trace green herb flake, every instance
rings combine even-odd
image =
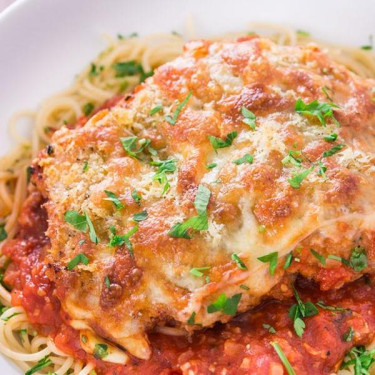
[[[269,271],[271,275],[274,275],[277,264],[278,256],[278,252],[273,252],[258,258],[256,258],[260,261],[264,263],[269,263]]]
[[[268,324],[262,324],[263,328],[267,330],[268,332],[272,334],[276,334],[276,330],[275,329],[272,325]]]
[[[1,224],[3,225],[0,225],[0,242],[4,241],[8,236],[7,232],[5,228],[5,224]]]
[[[85,116],[89,116],[91,114],[95,107],[94,104],[93,104],[89,102],[90,103],[86,103],[83,107],[83,109],[82,107]]]
[[[209,136],[209,138],[210,142],[216,153],[217,153],[217,149],[221,148],[225,148],[231,146],[233,142],[233,141],[237,136],[238,135],[237,131],[232,131],[234,132],[229,133],[224,140],[220,138],[218,138],[214,136]]]
[[[333,100],[331,96],[332,93],[333,95],[333,91],[330,87],[326,86],[323,86],[322,89],[322,91],[325,96],[329,101],[330,99],[330,102],[333,102]]]
[[[282,350],[280,346],[277,342],[270,342],[271,346],[272,346],[279,357],[282,363],[288,374],[289,375],[296,375],[296,373],[291,365],[289,361]]]
[[[366,251],[363,247],[359,246],[358,246],[353,249],[349,260],[349,264],[352,269],[357,272],[361,272],[362,270],[368,266]]]
[[[337,306],[333,306],[325,304],[323,301],[320,300],[315,304],[319,307],[325,310],[338,312],[351,311],[350,309],[338,307]]]
[[[338,106],[332,103],[321,103],[315,100],[307,104],[301,99],[297,99],[295,106],[295,111],[301,115],[305,115],[317,117],[320,122],[324,127],[327,123],[326,120],[331,119],[335,124],[339,126],[338,122],[334,116],[333,111],[334,108],[338,108]]]
[[[157,105],[151,109],[149,113],[150,115],[151,116],[152,116],[157,113],[163,110],[163,106],[161,105]]]
[[[107,288],[109,289],[111,284],[110,283],[109,277],[107,275],[104,280],[104,282]]]
[[[151,154],[150,149],[150,145],[151,141],[148,139],[143,138],[138,140],[138,137],[134,136],[130,137],[124,137],[120,138],[120,140],[124,150],[128,153],[128,155],[136,159],[141,160],[141,159],[139,155],[141,153],[147,149]],[[137,140],[138,142],[138,149],[137,146]]]
[[[195,276],[198,277],[202,277],[204,276],[204,272],[210,270],[211,267],[207,266],[205,267],[198,267],[190,269],[190,274]]]
[[[116,73],[116,78],[120,78],[128,76],[133,76],[139,74],[141,74],[143,71],[142,65],[133,60],[129,61],[121,62],[115,64],[112,66]]]
[[[94,350],[93,354],[96,359],[102,359],[108,356],[108,345],[100,343],[98,344],[96,344]]]
[[[85,216],[86,220],[89,230],[89,237],[92,243],[98,244],[99,241],[95,231],[94,227],[90,218],[86,210],[85,212]]]
[[[310,35],[310,33],[304,30],[298,29],[297,31],[296,29],[296,34],[302,37],[309,37]]]
[[[19,331],[19,336],[21,343],[24,343],[25,342],[25,338],[27,334],[27,329],[22,329],[20,330]]]
[[[236,314],[238,305],[240,301],[242,294],[237,294],[230,298],[228,298],[223,292],[214,302],[207,307],[207,312],[210,313],[214,313],[220,311],[224,313],[225,314],[233,316]]]
[[[326,265],[326,261],[324,257],[325,256],[323,256],[319,253],[313,249],[310,249],[311,254],[323,265],[325,266]]]
[[[197,325],[202,326],[202,324],[200,323],[196,323],[195,320],[196,316],[196,312],[193,312],[189,318],[188,317],[187,324],[190,325]]]
[[[82,169],[83,173],[84,172],[88,171],[89,167],[88,161],[86,161],[88,160],[84,161],[84,165]]]
[[[235,262],[238,268],[242,270],[247,270],[247,267],[238,255],[234,253],[234,254],[231,255],[231,259]]]
[[[354,331],[352,327],[348,327],[350,328],[344,333],[343,337],[343,341],[347,342],[351,342],[353,339],[354,335]]]
[[[302,183],[306,178],[313,170],[316,167],[314,166],[304,170],[303,172],[296,174],[293,175],[292,178],[288,179],[288,181],[291,187],[295,188],[293,189],[298,189],[300,188]]]
[[[333,142],[337,140],[338,134],[336,133],[333,133],[329,134],[330,135],[324,137],[324,140],[328,142]]]
[[[180,103],[179,104],[173,114],[172,117],[168,115],[164,117],[166,118],[165,119],[169,124],[174,125],[176,124],[178,117],[181,111],[185,105],[186,105],[192,94],[192,92],[190,91],[185,99]]]
[[[83,232],[86,232],[86,229],[87,223],[85,215],[82,215],[78,213],[79,212],[73,210],[69,210],[64,214],[65,221],[72,225],[77,229]]]
[[[366,50],[372,50],[373,48],[373,46],[371,45],[365,45],[361,46],[361,49]]]
[[[301,157],[302,155],[300,151],[292,150],[291,149],[288,153],[288,155],[281,160],[282,164],[285,165],[290,164],[297,167],[302,167],[302,163],[303,159]]]
[[[52,364],[52,360],[48,357],[50,356],[48,355],[46,356],[37,362],[38,363],[24,373],[26,374],[24,375],[31,375],[48,366]]]
[[[167,174],[169,174],[175,172],[177,167],[176,160],[174,159],[167,159],[169,160],[159,161],[154,161],[150,162],[150,165],[157,166],[158,168],[156,173],[153,177],[153,181],[154,180],[158,181],[161,185],[165,185],[163,187],[162,195],[163,195],[169,190],[170,186],[169,181],[168,183]]]
[[[210,170],[211,169],[215,168],[217,165],[217,163],[213,163],[206,165],[206,168]]]
[[[375,355],[375,350],[368,350],[363,346],[358,346],[351,349],[347,354],[348,360],[343,362],[340,369],[345,369],[349,367],[353,366],[354,374],[357,375],[368,375],[370,371],[368,371],[375,361],[374,357]]]
[[[291,251],[286,257],[285,262],[283,266],[283,269],[286,269],[290,267],[293,260],[293,255]]]
[[[330,254],[330,255],[327,256],[328,259],[330,259],[338,261],[342,263],[347,266],[350,266],[349,261],[344,258],[342,258],[342,257]]]
[[[245,154],[244,156],[238,159],[233,161],[234,164],[239,165],[246,163],[251,164],[253,163],[253,156],[249,154]]]
[[[143,221],[147,219],[148,215],[147,211],[143,211],[139,213],[135,213],[133,216],[133,220],[136,222],[140,222]]]
[[[242,285],[241,283],[240,288],[247,291],[251,289],[247,286],[243,284]]]
[[[242,107],[241,109],[241,113],[244,117],[242,120],[242,122],[246,124],[253,130],[257,129],[256,128],[256,115],[245,107]]]
[[[88,265],[89,263],[89,259],[85,254],[81,253],[80,253],[72,259],[67,265],[67,268],[69,271],[75,268],[78,264],[83,263],[81,264]]]
[[[133,190],[131,193],[131,195],[135,203],[140,204],[141,199],[142,199],[140,195],[138,194],[136,190]]]
[[[266,232],[266,228],[267,229],[265,225],[262,224],[258,226],[258,232],[262,234]]]
[[[120,210],[125,207],[124,206],[120,200],[118,198],[115,193],[112,192],[107,190],[104,190],[104,191],[107,196],[108,197],[104,199],[113,203],[117,210]]]
[[[124,235],[116,235],[115,232],[111,232],[109,246],[113,247],[125,245],[128,249],[131,256],[134,257],[132,244],[130,240],[130,237],[135,234],[138,230],[139,229],[137,225],[135,225],[131,230]]]
[[[323,153],[322,156],[324,158],[329,157],[337,153],[345,147],[345,145],[343,144],[338,144],[334,146],[329,150]]]

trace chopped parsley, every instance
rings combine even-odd
[[[214,136],[209,136],[209,139],[211,144],[215,151],[216,153],[218,148],[225,148],[231,146],[233,142],[233,141],[237,136],[238,135],[237,131],[233,131],[233,132],[227,134],[226,138],[224,140],[220,138],[218,138]]]
[[[309,37],[310,35],[310,33],[306,31],[299,29],[300,30],[296,30],[296,34],[302,37]]]
[[[83,173],[84,172],[88,171],[89,167],[87,159],[84,163],[84,165],[82,169]]]
[[[352,327],[348,327],[350,328],[344,333],[343,337],[343,341],[347,342],[351,342],[353,339],[354,335],[354,331]]]
[[[304,170],[303,172],[296,174],[293,175],[292,178],[288,179],[290,186],[296,189],[299,189],[301,186],[301,184],[306,177],[314,170],[315,166],[313,166],[309,168]]]
[[[293,287],[295,296],[297,303],[291,306],[288,315],[293,320],[293,324],[295,332],[296,332],[297,336],[302,337],[305,328],[305,324],[303,320],[304,318],[312,316],[318,314],[318,310],[314,304],[309,301],[304,303],[300,298],[296,289]]]
[[[168,233],[171,237],[177,238],[181,238],[190,239],[191,238],[188,232],[189,229],[196,231],[207,230],[208,228],[208,223],[207,208],[211,194],[209,189],[203,185],[199,185],[197,191],[194,203],[194,205],[199,215],[187,219],[184,223],[178,223],[173,226]]]
[[[106,190],[104,191],[108,198],[105,198],[105,200],[111,201],[117,209],[118,210],[120,210],[125,207],[124,206],[120,200],[118,198],[115,193],[114,193],[110,191]]]
[[[247,286],[243,284],[242,285],[241,283],[240,288],[247,291],[251,289]]]
[[[8,236],[7,232],[5,228],[5,225],[3,224],[1,225],[0,226],[0,242],[4,241]]]
[[[142,82],[148,77],[153,75],[153,71],[147,72],[145,72],[141,64],[133,60],[130,61],[122,62],[117,63],[112,66],[114,69],[116,73],[116,78],[121,78],[129,76],[140,75],[140,82]]]
[[[141,160],[141,159],[139,155],[141,153],[147,149],[150,154],[154,154],[153,153],[154,150],[150,147],[151,140],[143,138],[138,140],[138,136],[134,136],[132,137],[128,137],[120,138],[121,143],[123,147],[123,148],[129,155],[130,156],[139,160]],[[138,142],[138,149],[137,146],[137,140]]]
[[[163,110],[163,106],[161,105],[157,105],[151,109],[149,113],[150,115],[151,116],[152,116],[157,113]]]
[[[282,350],[280,346],[277,342],[270,342],[271,346],[273,347],[275,351],[278,355],[280,359],[288,374],[289,375],[296,375],[296,373],[291,365],[289,361]]]
[[[171,173],[175,172],[176,168],[176,160],[174,159],[167,159],[169,160],[159,161],[154,161],[150,162],[150,166],[151,165],[159,167],[155,175],[153,176],[153,180],[159,181],[158,182],[162,185],[164,185],[162,195],[163,195],[169,190],[170,186],[170,185],[167,178],[167,173]]]
[[[240,301],[242,294],[237,294],[230,298],[228,298],[223,292],[214,302],[207,307],[207,312],[210,313],[214,313],[220,311],[224,313],[225,314],[234,316],[236,314],[238,305]]]
[[[89,263],[89,259],[85,254],[81,253],[80,253],[72,259],[67,265],[67,268],[69,271],[75,268],[78,264],[83,263],[81,264],[88,265]]]
[[[24,375],[31,375],[48,366],[52,364],[52,360],[48,357],[50,356],[48,355],[46,356],[37,362],[38,363],[24,373],[26,374]]]
[[[325,127],[327,123],[326,120],[331,119],[338,126],[340,125],[334,116],[333,112],[333,108],[338,108],[338,106],[332,103],[321,103],[315,100],[307,104],[302,99],[298,99],[295,104],[295,111],[302,115],[307,115],[317,117],[320,122]]]
[[[244,117],[242,120],[243,123],[247,124],[250,128],[254,130],[256,129],[256,125],[255,121],[256,119],[256,115],[245,107],[241,107],[241,112]]]
[[[262,324],[263,328],[265,328],[268,332],[272,334],[276,334],[276,330],[275,329],[272,325],[268,324]]]
[[[192,93],[190,90],[186,98],[180,103],[179,104],[173,114],[172,117],[168,115],[164,117],[167,122],[172,125],[175,125],[177,121],[179,115],[183,107],[186,105],[192,94]]]
[[[72,225],[77,229],[83,232],[86,232],[88,226],[89,230],[89,235],[90,239],[93,243],[98,244],[98,238],[95,231],[94,227],[86,211],[85,210],[84,215],[80,215],[77,211],[71,210],[65,213],[64,218],[65,216],[65,221]]]
[[[323,94],[325,95],[328,100],[330,100],[330,102],[333,102],[333,100],[331,96],[332,93],[333,95],[333,91],[330,87],[326,86],[323,86],[322,89]]]
[[[132,244],[130,241],[130,237],[135,234],[138,230],[138,226],[136,224],[131,230],[124,235],[117,235],[114,230],[111,230],[111,232],[109,246],[113,247],[125,245],[128,249],[131,256],[134,257]]]
[[[328,142],[332,142],[336,141],[338,136],[337,133],[332,133],[329,135],[324,137],[324,140]]]
[[[204,267],[198,267],[190,269],[189,273],[197,277],[202,277],[204,276],[204,272],[210,270],[211,267],[208,266]]]
[[[234,164],[239,165],[246,163],[252,164],[253,162],[253,156],[249,154],[245,154],[244,156],[238,159],[233,161]]]
[[[326,261],[324,257],[325,256],[323,256],[319,253],[313,249],[310,249],[311,254],[323,265],[325,266],[326,265]]]
[[[290,164],[297,167],[301,167],[303,159],[302,161],[301,155],[302,155],[300,151],[292,150],[291,149],[288,153],[288,155],[282,159],[282,163],[283,165]]]
[[[339,256],[333,255],[331,254],[326,257],[329,259],[330,259],[338,261],[348,266],[349,266],[349,263],[347,259],[346,261],[346,259]]]
[[[86,103],[83,107],[84,108],[82,108],[85,115],[85,116],[89,116],[92,112],[93,111],[95,106],[93,105],[95,104],[93,104],[89,102],[90,103]]]
[[[206,165],[207,170],[208,169],[212,169],[216,167],[217,165],[217,163],[213,163]]]
[[[368,371],[372,365],[375,361],[374,357],[375,355],[375,350],[368,350],[363,346],[358,346],[351,349],[347,354],[348,360],[343,362],[340,369],[344,369],[353,366],[354,371],[354,375],[368,375],[369,373]]]
[[[104,280],[104,282],[107,288],[109,289],[111,284],[110,283],[109,277],[107,275]]]
[[[265,233],[266,231],[266,226],[262,224],[258,226],[258,232],[261,233]]]
[[[29,183],[32,175],[34,171],[34,168],[32,166],[28,166],[26,170],[27,182],[28,183]]]
[[[18,312],[14,313],[7,317],[2,318],[3,321],[8,321],[13,317],[18,315],[21,313],[16,313]],[[3,310],[2,312],[4,312]]]
[[[285,269],[289,268],[292,262],[293,258],[292,250],[286,257],[285,262],[283,266],[283,269]]]
[[[269,263],[269,271],[271,275],[275,275],[274,274],[277,264],[278,256],[278,252],[273,252],[258,258],[256,258],[260,261],[264,263]]]
[[[91,64],[89,75],[92,76],[97,76],[104,70],[104,66],[102,65],[99,66],[99,68],[97,68],[96,64],[92,63]]]
[[[197,323],[195,322],[196,312],[193,312],[189,318],[188,317],[187,324],[190,325],[202,325],[201,323]]]
[[[136,190],[133,190],[131,193],[131,195],[133,199],[136,202],[134,203],[140,204],[141,199],[142,199],[140,195],[138,194]]]
[[[242,270],[247,270],[247,266],[245,264],[237,254],[234,253],[231,255],[231,259],[236,263],[238,268]]]
[[[133,220],[136,222],[140,222],[143,221],[147,219],[148,215],[147,211],[143,211],[139,213],[135,213],[133,216]]]
[[[366,251],[363,247],[359,246],[356,246],[352,251],[349,261],[350,266],[354,271],[359,272],[361,271],[368,266],[367,256],[366,255]]]
[[[330,157],[331,156],[335,154],[345,147],[345,145],[343,144],[338,144],[334,146],[329,150],[327,151],[322,154],[322,158]]]
[[[350,309],[344,308],[333,306],[328,305],[323,302],[324,301],[319,300],[315,305],[325,310],[332,311],[340,312],[347,311],[351,311]]]
[[[96,359],[102,359],[108,356],[108,345],[100,343],[98,344],[96,344],[94,350],[93,354]]]

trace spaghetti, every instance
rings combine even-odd
[[[184,42],[182,37],[176,34],[159,34],[142,38],[135,35],[128,37],[108,38],[109,45],[76,79],[72,87],[46,99],[37,111],[21,111],[13,116],[9,125],[10,134],[19,145],[0,160],[0,227],[9,239],[17,235],[17,221],[23,203],[27,197],[28,171],[29,166],[39,150],[49,144],[52,134],[64,124],[74,124],[101,107],[103,103],[117,95],[124,95],[131,92],[139,82],[158,66],[179,56]],[[15,362],[25,371],[32,369],[41,374],[54,373],[62,375],[68,372],[81,375],[95,374],[94,365],[82,363],[58,349],[51,338],[38,334],[28,320],[25,312],[22,307],[12,307],[10,292],[0,284],[0,299],[4,307],[0,322],[0,351]],[[373,52],[360,49],[340,46],[318,42],[325,47],[330,57],[364,78],[375,78],[375,60]],[[267,36],[281,45],[297,45],[312,42],[310,36],[304,32],[296,32],[284,27],[266,24],[252,24],[250,29]],[[20,118],[30,118],[33,124],[31,140],[20,135],[17,128]],[[171,327],[158,327],[159,332],[174,336],[182,334],[176,329]],[[0,261],[5,269],[7,261],[3,255]],[[225,35],[225,38],[244,35],[244,33]],[[122,69],[131,70],[131,74],[122,75]],[[4,243],[0,241],[0,251]]]

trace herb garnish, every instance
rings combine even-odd
[[[245,154],[244,156],[238,159],[233,161],[234,164],[239,165],[246,163],[252,164],[253,162],[253,156],[249,154]]]
[[[131,230],[124,235],[117,235],[115,231],[111,229],[111,232],[109,246],[113,247],[125,245],[128,249],[131,256],[134,257],[132,244],[130,241],[130,237],[138,231],[138,227],[136,224]]]
[[[236,262],[238,268],[240,268],[242,270],[247,270],[247,266],[245,264],[237,254],[233,253],[231,256],[231,259]]]
[[[268,324],[262,324],[263,328],[265,328],[269,333],[273,334],[277,333],[276,332],[275,328],[272,325]]]
[[[203,185],[199,185],[197,191],[194,203],[194,205],[199,215],[187,219],[184,223],[178,223],[173,226],[168,233],[169,236],[176,238],[182,238],[189,239],[191,238],[188,232],[189,229],[196,231],[207,230],[208,228],[208,221],[207,208],[211,194],[209,189]]]
[[[151,141],[149,139],[143,138],[138,140],[138,136],[132,136],[134,137],[130,137],[120,138],[123,148],[129,155],[130,156],[139,160],[141,160],[141,159],[138,154],[142,153],[143,151],[147,149],[150,154],[153,154],[155,150],[153,150],[150,146]],[[138,149],[137,146],[137,139],[138,141]]]
[[[88,162],[87,159],[84,163],[84,165],[82,169],[83,172],[86,172],[89,168]]]
[[[204,272],[210,270],[211,267],[208,266],[204,267],[198,267],[190,269],[189,273],[197,277],[202,277],[204,276]]]
[[[164,117],[167,122],[172,125],[175,125],[177,121],[179,115],[183,107],[186,105],[192,94],[192,93],[190,90],[186,98],[180,103],[179,104],[174,112],[172,117],[168,115]]]
[[[69,271],[73,269],[79,264],[81,263],[85,265],[88,265],[89,261],[89,259],[85,254],[81,253],[80,253],[72,259],[67,265],[67,268]]]
[[[309,168],[304,170],[303,172],[296,174],[293,175],[292,178],[288,179],[289,184],[293,187],[293,188],[298,189],[300,188],[301,184],[306,177],[314,170],[315,166],[313,166]]]
[[[48,357],[50,356],[48,355],[46,356],[37,362],[38,363],[24,373],[26,374],[24,375],[31,375],[48,366],[52,364],[52,360]]]
[[[216,153],[217,153],[217,149],[222,148],[228,147],[232,145],[233,141],[237,136],[238,135],[237,131],[230,132],[232,133],[227,134],[226,138],[223,140],[214,136],[209,136],[209,138],[210,142]]]
[[[236,314],[237,308],[241,298],[242,294],[237,294],[230,298],[228,298],[223,292],[214,302],[207,307],[207,311],[208,313],[212,313],[220,311],[224,313],[225,314],[234,316]]]
[[[316,302],[316,306],[317,306],[325,310],[333,311],[337,311],[341,312],[346,311],[351,311],[350,309],[344,308],[333,306],[328,305],[323,302],[324,301],[318,300],[320,301]]]
[[[0,242],[1,242],[7,238],[8,236],[7,231],[5,229],[5,224],[1,224],[3,225],[0,225]]]
[[[241,283],[240,288],[247,291],[251,289],[247,286],[243,284],[242,285]]]
[[[354,366],[354,375],[368,375],[369,373],[368,371],[372,365],[375,361],[374,357],[375,353],[375,350],[368,351],[364,346],[359,346],[351,349],[347,355],[350,359],[342,363],[341,369],[349,368],[347,367]]]
[[[324,140],[328,142],[332,142],[336,141],[336,140],[338,136],[336,133],[332,133],[329,135],[324,137]]]
[[[141,199],[142,199],[140,195],[138,194],[136,190],[133,190],[131,193],[131,195],[133,199],[136,202],[134,203],[140,204]]]
[[[115,193],[112,192],[107,190],[104,190],[104,191],[108,198],[103,198],[106,200],[110,201],[114,204],[118,211],[119,210],[120,210],[125,207],[124,206],[120,200],[118,198]]]
[[[133,60],[130,61],[122,62],[121,62],[114,64],[113,67],[116,72],[116,78],[120,78],[128,76],[140,75],[140,82],[144,82],[144,80],[148,77],[153,75],[153,71],[147,72],[145,72],[141,64]]]
[[[292,250],[286,257],[285,262],[283,266],[283,269],[285,269],[289,268],[292,262],[293,258]]]
[[[325,126],[327,125],[326,119],[331,119],[338,126],[340,125],[334,116],[333,112],[333,108],[338,108],[338,106],[333,103],[321,103],[315,100],[307,104],[302,99],[298,99],[295,104],[295,111],[300,114],[304,115],[308,115],[317,117],[322,125]]]
[[[300,298],[296,289],[293,287],[295,297],[297,301],[297,304],[292,305],[288,313],[289,317],[293,320],[293,324],[295,332],[296,332],[297,336],[302,337],[305,328],[305,324],[303,318],[309,317],[318,314],[318,310],[314,304],[309,301],[304,303]]]
[[[348,327],[350,328],[345,333],[343,336],[343,340],[346,342],[351,342],[354,336],[354,331],[352,327]]]
[[[195,322],[196,312],[192,312],[191,316],[188,318],[187,323],[189,325],[201,325],[199,326],[203,325],[201,323],[197,323]]]
[[[303,37],[309,37],[310,35],[310,33],[304,30],[298,29],[300,30],[296,30],[296,34]]]
[[[157,180],[160,184],[164,184],[162,195],[164,195],[168,190],[170,186],[166,174],[175,172],[176,168],[176,160],[174,159],[167,159],[169,160],[158,161],[154,161],[150,162],[150,166],[151,165],[159,167],[156,173],[153,177],[153,180]]]
[[[89,102],[90,103],[86,103],[83,107],[84,108],[82,108],[85,115],[85,116],[89,116],[94,109],[94,104],[93,104]]]
[[[323,256],[319,253],[313,249],[311,247],[310,251],[313,256],[323,265],[325,266],[326,265],[326,261],[324,257],[325,256]]]
[[[273,252],[258,258],[256,258],[260,261],[264,263],[270,262],[269,263],[269,271],[271,275],[274,275],[275,270],[277,265],[278,253],[279,252]]]
[[[255,121],[256,119],[256,115],[245,107],[241,107],[241,112],[244,117],[242,120],[243,123],[247,124],[250,128],[254,130],[256,129],[256,125]]]
[[[366,251],[363,247],[359,246],[356,246],[352,251],[349,261],[350,266],[354,271],[359,272],[361,271],[368,266]]]
[[[143,212],[136,213],[133,215],[133,219],[135,222],[139,222],[143,221],[147,219],[148,215],[147,211],[141,211]]]
[[[289,375],[296,375],[296,374],[293,368],[282,350],[280,346],[277,342],[270,342],[271,345],[274,349],[278,355],[288,374]]]
[[[217,163],[213,163],[206,165],[207,170],[208,169],[212,169],[216,167],[217,165]]]
[[[98,344],[96,344],[94,350],[93,354],[96,359],[101,359],[106,357],[107,355],[108,357],[108,345],[100,343]]]
[[[109,289],[111,284],[108,276],[106,276],[104,280],[104,282],[107,288]]]
[[[163,110],[163,106],[161,105],[157,105],[151,109],[149,113],[150,115],[151,116],[152,116],[158,112]]]
[[[345,147],[345,145],[343,144],[337,144],[327,151],[322,154],[322,158],[325,158],[333,155],[340,151],[341,149]]]
[[[80,215],[77,211],[71,210],[70,210],[65,213],[64,218],[65,216],[65,221],[72,225],[77,229],[85,233],[86,233],[87,227],[89,228],[89,235],[90,239],[93,243],[98,244],[99,241],[92,223],[88,215],[87,211],[84,212],[84,215]]]

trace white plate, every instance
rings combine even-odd
[[[156,32],[168,32],[174,30],[183,33],[188,15],[192,17],[200,35],[207,36],[227,31],[244,30],[250,21],[263,21],[280,23],[298,29],[307,30],[317,37],[324,40],[355,45],[367,44],[369,35],[375,32],[374,20],[375,12],[375,0],[315,0],[310,2],[294,0],[136,0],[20,0],[14,4],[0,15],[0,155],[11,147],[6,128],[7,122],[14,111],[26,108],[35,108],[40,100],[54,92],[69,86],[75,75],[106,45],[100,35],[104,33],[115,34],[119,33],[128,34],[135,31],[144,34]],[[0,374],[14,375],[23,373],[0,356]]]

